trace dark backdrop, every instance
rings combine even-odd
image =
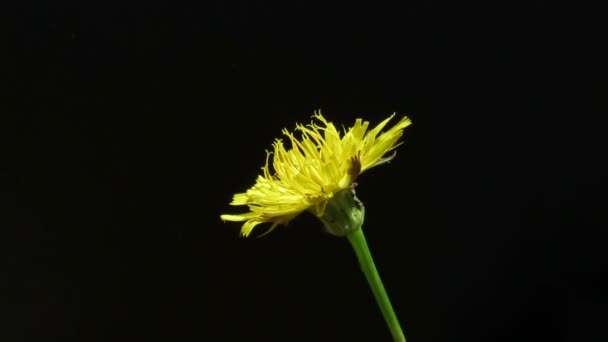
[[[599,187],[603,173],[598,155],[603,151],[605,86],[599,12],[541,1],[504,5],[443,4],[430,0],[394,6],[350,3],[340,6],[306,1],[290,2],[215,1],[185,4],[151,3],[120,5],[105,3],[4,5],[1,77],[2,249],[2,308],[9,315],[0,324],[3,341],[240,341],[384,341],[390,338],[347,241],[324,234],[318,221],[306,214],[260,240],[239,238],[239,223],[222,223],[219,214],[240,211],[227,205],[233,194],[251,187],[273,139],[320,108],[331,121],[348,126],[359,116],[376,124],[393,112],[412,118],[395,161],[360,176],[358,194],[367,206],[365,230],[380,271],[409,341],[605,341],[607,260],[599,215],[605,216],[605,193]]]

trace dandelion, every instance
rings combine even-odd
[[[374,167],[390,161],[395,157],[394,149],[401,144],[399,140],[403,134],[403,130],[412,123],[405,115],[395,125],[383,132],[383,130],[395,115],[395,113],[370,130],[369,122],[357,119],[352,127],[343,130],[343,134],[319,112],[313,115],[314,121],[307,125],[297,124],[296,129],[300,137],[286,129],[282,132],[291,145],[287,148],[281,139],[274,140],[272,153],[267,151],[266,162],[254,185],[245,192],[235,194],[230,204],[234,206],[248,206],[249,212],[239,214],[225,214],[220,217],[226,221],[244,222],[240,232],[244,237],[249,236],[255,227],[264,223],[272,224],[263,235],[275,229],[279,225],[286,225],[293,219],[304,211],[309,211],[322,221],[327,232],[337,236],[346,236],[353,247],[395,341],[406,341],[374,265],[361,228],[365,212],[363,205],[357,198],[354,191],[355,181],[360,174]]]
[[[321,113],[315,113],[314,117],[322,124],[312,122],[306,126],[299,124],[295,128],[303,135],[299,141],[293,133],[284,128],[283,133],[290,141],[292,148],[286,149],[282,140],[278,139],[273,143],[274,153],[267,152],[266,163],[253,186],[244,193],[235,194],[230,204],[234,206],[248,205],[250,212],[236,215],[221,215],[222,219],[228,221],[245,221],[241,230],[241,235],[248,236],[255,227],[262,223],[272,223],[271,230],[280,224],[285,225],[302,212],[309,210],[319,217],[323,217],[327,202],[339,191],[350,188],[359,175],[373,167],[390,161],[396,155],[384,156],[398,145],[397,141],[402,136],[404,128],[412,123],[408,118],[404,117],[388,131],[380,133],[394,116],[394,114],[372,129],[368,131],[369,122],[357,119],[352,127],[347,130],[342,137],[334,125],[323,117]],[[272,161],[273,174],[269,165]]]

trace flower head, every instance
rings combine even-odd
[[[286,148],[281,139],[276,139],[273,145],[274,152],[267,152],[266,162],[254,185],[247,192],[235,194],[230,204],[236,206],[247,205],[250,211],[246,213],[233,215],[229,214],[221,215],[222,220],[233,221],[244,221],[241,231],[241,235],[248,236],[255,227],[262,223],[272,223],[269,232],[280,224],[284,225],[304,211],[309,210],[319,217],[323,216],[326,204],[337,192],[349,188],[360,174],[373,167],[394,159],[395,153],[387,157],[384,156],[396,147],[405,127],[411,124],[410,118],[404,117],[386,132],[381,132],[395,114],[386,119],[372,129],[368,130],[369,122],[356,118],[354,125],[346,130],[342,136],[333,123],[328,121],[318,112],[313,115],[314,121],[307,125],[296,124],[296,131],[301,132],[299,140],[294,133],[284,129],[283,134],[290,140],[290,149]]]

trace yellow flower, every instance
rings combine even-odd
[[[282,133],[289,138],[291,149],[286,149],[281,139],[276,139],[273,144],[274,152],[267,152],[266,162],[254,185],[244,193],[235,194],[230,204],[236,206],[247,205],[250,212],[236,215],[226,214],[220,217],[227,221],[245,221],[241,230],[241,235],[248,236],[256,225],[263,223],[273,223],[268,232],[280,224],[284,225],[304,211],[309,210],[319,217],[323,215],[327,201],[338,191],[349,188],[360,174],[373,167],[391,160],[396,153],[384,158],[384,155],[398,146],[397,142],[403,133],[403,129],[411,124],[410,119],[404,116],[397,124],[385,132],[380,133],[395,114],[384,120],[374,128],[368,131],[369,122],[357,119],[352,127],[345,131],[342,137],[334,125],[323,117],[320,112],[313,115],[317,122],[312,122],[308,125],[297,124],[295,129],[302,134],[299,140],[285,128]]]

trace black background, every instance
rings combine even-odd
[[[240,239],[238,223],[222,223],[219,214],[241,212],[228,204],[233,194],[251,187],[274,138],[297,122],[308,122],[313,111],[320,109],[336,124],[348,126],[359,116],[375,124],[394,112],[412,118],[395,161],[360,176],[358,194],[367,207],[365,231],[377,264],[409,341],[606,341],[606,257],[600,215],[605,216],[605,194],[599,186],[604,175],[598,155],[603,149],[606,82],[604,75],[599,10],[536,1],[485,5],[427,1],[389,5],[362,3],[335,5],[305,1],[287,2],[216,1],[195,3],[71,4],[26,4],[2,9],[1,105],[2,195],[2,309],[9,315],[0,322],[2,341],[238,341],[382,341],[391,339],[347,241],[324,234],[318,221],[306,214],[262,239]]]

